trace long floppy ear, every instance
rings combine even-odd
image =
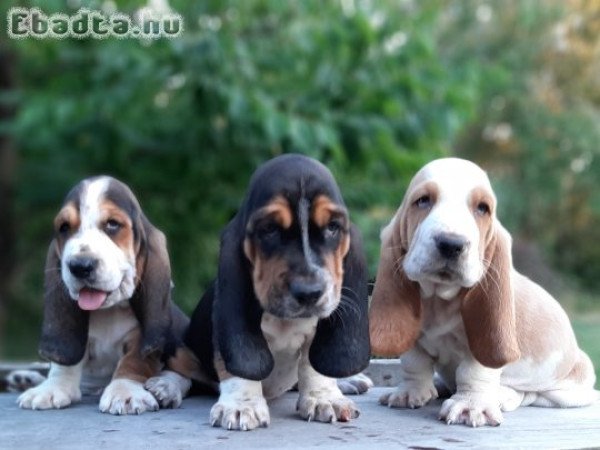
[[[138,273],[140,277],[139,285],[130,301],[131,306],[142,328],[143,337],[140,352],[143,358],[154,352],[162,352],[169,337],[171,322],[171,291],[172,287],[170,263],[165,235],[153,226],[144,215],[140,213],[141,226],[137,231],[142,234],[140,238],[140,250],[138,256]]]
[[[395,223],[400,219],[396,218],[382,231],[382,241],[379,264],[369,312],[371,347],[373,354],[383,356],[398,356],[412,347],[418,337],[421,326],[421,310],[420,289],[418,283],[412,281],[407,278],[402,267],[402,260],[395,257],[402,254],[401,244],[395,237],[396,227],[402,224]]]
[[[275,364],[261,329],[262,310],[255,295],[252,283],[249,262],[243,252],[244,229],[238,223],[240,219],[237,215],[228,225],[222,234],[213,315],[217,345],[228,373],[250,380],[262,380],[270,374]]]
[[[61,277],[61,264],[58,253],[57,242],[53,240],[49,248],[46,259],[44,289],[44,315],[39,350],[40,357],[62,365],[74,365],[80,362],[85,353],[88,336],[89,313],[79,308],[76,301],[70,298]]]
[[[347,254],[344,259],[344,274],[342,288],[342,296],[339,306],[329,317],[318,322],[316,333],[309,351],[309,360],[314,369],[324,375],[337,378],[349,376],[358,373],[369,364],[370,352],[368,318],[368,292],[367,267],[360,234],[355,225],[350,226],[350,246]]]
[[[461,311],[470,349],[473,355],[482,365],[494,368],[498,368],[516,360],[521,356],[516,335],[516,325],[514,296],[511,280],[512,261],[511,256],[510,237],[497,221],[491,239],[486,248],[484,258],[490,263],[482,279],[478,284],[467,292],[462,302]]]

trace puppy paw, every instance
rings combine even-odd
[[[337,382],[338,387],[344,395],[359,395],[367,392],[371,388],[373,387],[373,383],[371,379],[366,375],[360,372],[359,374],[345,378],[338,379]]]
[[[337,421],[346,422],[358,417],[360,412],[352,400],[342,396],[314,395],[302,395],[301,393],[297,405],[297,410],[301,417],[309,421],[315,420],[315,421],[332,423]]]
[[[143,385],[139,382],[127,379],[115,379],[105,388],[100,400],[99,406],[100,412],[106,412],[117,415],[130,414],[140,414],[146,411],[155,411],[159,409],[157,401],[151,393],[145,390]]]
[[[162,372],[159,376],[148,379],[144,386],[155,398],[158,402],[161,408],[178,408],[181,404],[183,398],[191,386],[191,381],[188,379],[173,372]]]
[[[438,397],[438,392],[432,383],[424,385],[412,386],[407,385],[398,387],[395,391],[382,395],[379,399],[380,404],[393,408],[419,408],[425,405],[430,401]]]
[[[7,375],[5,379],[7,384],[7,390],[10,392],[23,392],[33,387],[40,385],[46,378],[38,372],[33,370],[14,370]]]
[[[27,409],[41,410],[52,409],[58,409],[63,408],[81,399],[81,392],[79,386],[71,384],[63,380],[51,379],[47,379],[39,385],[29,389],[20,395],[17,400],[18,405],[22,408]]]
[[[443,402],[439,415],[439,419],[449,424],[464,424],[472,427],[487,426],[499,426],[503,420],[503,416],[500,407],[500,402],[493,396],[489,398],[479,395],[471,395],[458,393]]]
[[[258,427],[267,427],[270,422],[270,416],[267,404],[263,396],[243,399],[226,399],[220,398],[218,402],[211,408],[210,415],[210,422],[213,427],[221,427],[230,430],[239,430],[246,431],[254,429]]]

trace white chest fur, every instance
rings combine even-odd
[[[422,330],[417,344],[435,361],[435,369],[451,387],[454,383],[454,379],[456,368],[461,361],[468,357],[469,352],[468,343],[460,311],[460,299],[447,300],[436,297],[422,299],[423,317]]]
[[[98,310],[90,313],[87,353],[83,371],[82,387],[85,391],[92,392],[105,386],[109,382],[118,362],[124,353],[124,339],[133,330],[139,326],[137,319],[128,304],[121,304],[105,310]]]
[[[294,386],[298,379],[298,367],[302,351],[308,351],[310,343],[314,336],[318,319],[314,318],[286,320],[281,319],[264,312],[261,327],[274,359],[275,364],[272,372],[263,382],[263,394],[267,399],[277,397]]]

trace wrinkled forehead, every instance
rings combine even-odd
[[[457,158],[445,158],[432,161],[423,167],[415,176],[411,182],[408,191],[412,192],[422,186],[431,183],[435,183],[440,199],[447,197],[457,198],[468,197],[474,189],[483,190],[492,197],[494,197],[493,191],[488,177],[485,171],[475,164],[469,161]]]

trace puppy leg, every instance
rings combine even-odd
[[[10,372],[5,378],[8,392],[23,392],[30,388],[37,386],[47,379],[40,373],[34,370],[28,370],[24,369],[22,370],[15,370]]]
[[[167,370],[162,370],[158,376],[150,378],[145,382],[144,386],[155,398],[158,401],[161,408],[178,408],[191,387],[191,380],[173,371]]]
[[[267,427],[270,422],[269,410],[265,399],[262,392],[262,385],[260,381],[256,381],[248,380],[236,377],[231,377],[220,381],[220,395],[218,401],[212,408],[210,412],[210,422],[212,426],[224,428],[230,430],[238,430],[247,431],[259,427]]]
[[[433,382],[434,370],[433,361],[418,344],[408,352],[402,356],[400,366],[402,381],[395,391],[385,394],[379,398],[379,402],[384,405],[395,408],[418,408],[426,405],[429,401],[438,397],[438,392]]]
[[[588,355],[581,350],[578,350],[578,358],[567,377],[556,384],[552,389],[533,393],[529,393],[530,404],[534,406],[545,407],[566,408],[586,406],[594,403],[600,399],[600,392],[594,389],[596,378],[593,365]]]
[[[118,415],[125,414],[140,414],[146,411],[155,411],[159,409],[159,405],[153,395],[144,388],[144,384],[148,378],[159,373],[161,365],[158,356],[152,355],[142,359],[139,353],[139,343],[141,336],[139,330],[135,330],[130,337],[126,339],[126,353],[121,359],[113,375],[113,379],[105,389],[100,399],[99,407],[100,411]]]
[[[145,382],[144,386],[155,398],[158,401],[161,408],[178,408],[191,387],[191,380],[171,370],[162,370],[158,376],[150,378]]]
[[[314,370],[308,359],[308,349],[303,349],[303,351],[298,370],[298,382],[299,398],[297,404],[297,410],[301,417],[309,421],[314,420],[322,422],[333,422],[340,421],[345,422],[358,417],[360,413],[354,402],[343,395],[335,379],[323,376]]]
[[[463,424],[474,427],[487,425],[499,426],[503,419],[501,410],[500,389],[500,379],[501,369],[493,369],[485,367],[472,358],[462,362],[456,370],[457,392],[443,403],[439,415],[439,419],[444,421],[448,424]]]
[[[17,400],[18,405],[22,408],[29,409],[44,409],[63,408],[81,399],[80,385],[83,365],[85,357],[81,362],[73,366],[65,366],[54,363],[51,364],[47,379],[37,386],[29,389],[19,396]]]
[[[177,348],[175,355],[169,358],[166,365],[167,369],[162,371],[159,375],[148,379],[145,384],[145,388],[152,393],[159,403],[162,408],[176,408],[180,406],[184,397],[186,396],[191,386],[191,379],[208,384],[213,384],[201,370],[199,361],[191,351],[185,347]]]
[[[361,373],[345,378],[337,379],[337,384],[339,388],[344,395],[358,395],[366,393],[369,389],[373,387],[373,382],[368,376],[363,373]]]

